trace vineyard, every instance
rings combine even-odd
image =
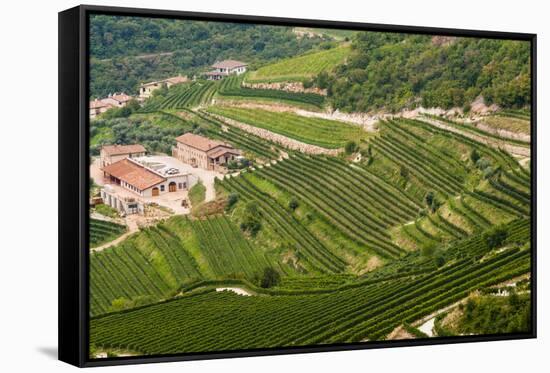
[[[340,343],[382,339],[397,326],[405,322],[412,322],[434,311],[463,298],[473,290],[499,283],[529,271],[530,259],[528,248],[511,248],[494,252],[488,250],[481,236],[475,236],[448,249],[446,257],[447,264],[430,272],[375,282],[317,295],[257,296],[245,297],[226,292],[201,291],[165,302],[125,312],[108,315],[92,319],[91,326],[91,339],[98,346],[124,348],[146,354],[158,354],[306,345],[321,343]],[[519,220],[509,224],[510,240],[526,243],[529,239],[529,223],[525,220]]]
[[[307,93],[291,92],[273,89],[255,89],[243,87],[241,85],[243,80],[243,76],[234,76],[226,78],[222,81],[218,93],[222,98],[260,100],[264,100],[301,105],[312,106],[315,108],[319,108],[323,106],[324,102],[324,96],[312,93]]]
[[[361,127],[342,122],[318,118],[311,118],[302,116],[287,112],[280,113],[261,109],[250,109],[234,107],[216,106],[212,106],[207,109],[207,112],[219,115],[247,124],[274,132],[305,143],[331,149],[342,148],[347,142],[352,140],[359,141],[368,137],[368,135]]]
[[[303,55],[282,60],[278,62],[262,67],[255,71],[248,77],[247,81],[252,82],[263,82],[292,81],[303,80],[316,75],[324,71],[330,71],[338,65],[344,62],[346,58],[350,53],[351,48],[348,46],[340,46],[335,48]]]
[[[126,227],[122,225],[111,222],[90,218],[90,243],[91,247],[99,246],[102,244],[113,240],[122,234],[126,231]]]
[[[130,301],[145,297],[149,302],[172,296],[184,284],[205,278],[219,278],[234,277],[251,278],[270,265],[263,252],[251,246],[234,224],[225,217],[221,217],[192,221],[179,217],[174,217],[165,223],[157,226],[144,229],[115,247],[91,254],[90,276],[91,280],[91,313],[95,315],[110,311],[114,300],[123,299]]]
[[[420,326],[435,314],[451,312],[479,294],[493,294],[506,284],[523,280],[521,299],[530,298],[532,185],[530,150],[530,111],[525,108],[506,108],[490,114],[468,112],[452,117],[423,114],[400,115],[402,107],[378,106],[378,102],[393,101],[393,77],[376,63],[378,56],[407,47],[393,43],[389,51],[351,31],[325,30],[309,35],[306,27],[292,34],[300,43],[321,37],[323,42],[309,52],[277,60],[247,59],[248,71],[240,75],[229,74],[218,81],[205,81],[197,75],[189,82],[158,90],[128,117],[94,121],[94,143],[98,147],[109,138],[114,143],[143,143],[150,153],[168,153],[178,136],[189,132],[232,145],[240,156],[229,159],[213,156],[227,167],[219,171],[189,169],[203,181],[203,186],[176,198],[189,199],[194,208],[187,216],[168,213],[161,220],[145,218],[138,230],[106,248],[90,252],[90,343],[97,349],[112,349],[141,354],[167,354],[344,343],[392,339],[400,329],[417,338],[428,338]],[[126,226],[91,218],[91,247],[98,247],[126,233]],[[423,102],[413,91],[428,89],[414,85],[394,94],[413,105]],[[416,55],[417,59],[402,68],[417,71],[425,56]],[[456,89],[451,98],[461,100],[472,92]],[[505,89],[494,86],[493,96],[500,96]],[[349,37],[362,41],[352,48]],[[436,51],[451,50],[457,41]],[[409,40],[411,47],[423,38]]]
[[[140,112],[145,113],[155,112],[160,110],[192,108],[211,101],[216,92],[217,84],[210,81],[204,81],[202,82],[196,82],[189,84],[179,84],[169,89],[168,93],[166,97],[154,97],[147,102],[140,110]]]

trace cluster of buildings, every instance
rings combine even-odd
[[[111,94],[107,97],[93,100],[89,102],[89,108],[90,118],[94,118],[112,108],[120,108],[126,106],[129,101],[133,99],[133,97],[122,92],[120,93]],[[247,71],[247,64],[243,62],[235,60],[223,60],[212,65],[213,70],[203,73],[208,80],[220,80],[232,74],[240,75]],[[150,97],[154,91],[163,87],[169,88],[177,84],[185,83],[189,81],[187,76],[178,75],[166,79],[144,83],[139,86],[139,93],[136,99],[141,103]]]
[[[122,92],[120,93],[111,94],[104,98],[100,99],[96,99],[89,102],[89,112],[90,118],[94,118],[112,108],[119,108],[123,107],[127,105],[129,101],[133,99],[132,97]]]
[[[141,144],[123,145],[109,145],[103,146],[100,152],[99,166],[103,177],[100,195],[104,203],[126,214],[143,213],[145,204],[149,202],[156,202],[156,197],[171,193],[186,191],[198,182],[199,178],[195,173],[184,170],[182,163],[209,171],[224,172],[228,162],[240,156],[240,152],[228,144],[190,133],[176,137],[177,146],[173,148],[173,156],[148,156],[146,150]]]

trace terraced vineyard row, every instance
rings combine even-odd
[[[238,193],[244,199],[257,201],[264,217],[278,234],[285,240],[289,240],[294,244],[297,249],[297,255],[307,263],[307,267],[311,270],[323,273],[327,272],[338,273],[344,270],[346,263],[342,259],[335,255],[319,240],[314,236],[293,217],[276,201],[267,194],[263,193],[247,180],[245,176],[225,179],[221,185],[229,191]]]
[[[311,93],[290,92],[281,90],[271,89],[261,89],[242,87],[242,76],[235,76],[224,79],[218,92],[220,96],[228,98],[257,99],[262,99],[273,100],[279,102],[284,102],[311,105],[319,108],[323,106],[325,99],[322,95]]]
[[[139,112],[146,113],[162,110],[175,109],[180,109],[196,107],[204,103],[211,101],[217,89],[217,83],[210,81],[204,82],[194,82],[189,85],[185,84],[178,85],[170,89],[167,97],[160,101],[152,99]]]
[[[530,262],[528,249],[510,248],[489,253],[482,234],[451,247],[446,254],[447,265],[433,271],[410,278],[398,278],[318,295],[259,296],[243,297],[231,293],[201,292],[162,303],[124,312],[91,319],[91,342],[98,346],[123,348],[148,354],[155,354],[308,345],[320,343],[340,343],[382,339],[396,327],[404,322],[412,322],[463,298],[476,289],[492,285],[529,272]],[[529,241],[528,221],[523,220],[511,224],[509,230],[514,240],[524,243]]]
[[[446,118],[434,115],[423,114],[430,118],[443,122],[461,130],[469,132],[496,140],[503,141],[513,144],[526,147],[530,146],[530,142],[506,137],[501,137],[495,134],[481,129],[475,126],[475,124],[459,123]]]
[[[99,246],[104,243],[111,241],[115,239],[126,231],[127,229],[125,226],[111,222],[90,218],[90,229],[89,233],[90,241],[90,247],[95,247]]]
[[[454,132],[447,131],[430,125],[424,122],[418,120],[406,119],[402,118],[394,121],[404,125],[420,129],[430,135],[438,135],[455,141],[459,144],[465,145],[472,149],[476,149],[480,154],[489,158],[494,162],[495,167],[499,166],[508,171],[511,171],[519,180],[529,186],[530,182],[530,177],[529,172],[519,165],[518,161],[505,151],[503,150],[497,150],[467,137]]]
[[[220,115],[252,126],[262,128],[305,143],[331,149],[343,148],[347,141],[359,141],[369,136],[361,127],[342,122],[318,118],[310,118],[287,112],[276,112],[260,109],[252,109],[232,107],[215,107],[213,106],[208,108],[208,112]]]
[[[358,172],[351,169],[347,170],[340,165],[316,162],[313,157],[297,156],[280,162],[273,166],[263,168],[256,173],[305,202],[311,207],[318,211],[331,223],[352,239],[365,245],[378,254],[387,258],[400,256],[404,251],[393,244],[387,230],[391,226],[415,216],[410,202],[406,202],[400,197],[396,200],[405,202],[402,211],[391,205],[387,199],[375,198],[384,191],[368,188],[352,180]],[[384,205],[384,215],[378,209]]]
[[[218,217],[202,220],[197,220],[190,222],[199,240],[201,251],[205,256],[214,273],[218,276],[223,277],[244,273],[249,278],[263,271],[269,264],[264,255],[258,248],[254,248],[243,236],[236,226],[225,217]]]
[[[274,159],[278,158],[277,146],[265,140],[234,127],[230,126],[202,111],[197,112],[192,112],[202,120],[206,127],[208,137],[219,138],[232,144],[237,148],[266,159]]]
[[[351,51],[350,46],[344,45],[335,48],[288,58],[275,63],[264,66],[255,71],[250,74],[248,80],[253,82],[260,81],[267,81],[271,82],[282,81],[291,81],[302,80],[316,75],[323,71],[329,71],[344,61]]]
[[[384,131],[381,136],[374,139],[370,142],[375,150],[393,162],[398,166],[406,166],[411,174],[415,176],[417,180],[427,188],[438,191],[444,195],[456,195],[463,187],[464,178],[459,175],[465,175],[465,170],[463,166],[443,157],[427,147],[422,141],[395,122],[390,122],[384,124],[394,131]]]

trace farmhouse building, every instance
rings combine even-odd
[[[187,82],[188,78],[185,76],[178,75],[178,76],[173,77],[162,80],[156,81],[151,82],[142,84],[139,89],[139,98],[143,100],[150,97],[152,94],[152,92],[160,88],[165,87],[169,88],[174,85]]]
[[[101,148],[100,153],[100,166],[102,168],[126,158],[132,158],[141,157],[146,155],[146,149],[142,145],[138,144],[132,144],[130,145],[105,145]]]
[[[105,102],[104,101],[99,99],[96,99],[89,102],[89,114],[90,118],[94,118],[103,113],[109,109],[113,107],[112,104]]]
[[[183,162],[191,165],[194,167],[199,167],[208,170],[221,171],[225,171],[225,165],[231,160],[240,155],[240,152],[228,144],[220,141],[212,140],[208,138],[190,133],[187,133],[176,138],[177,145],[173,149],[173,156]]]
[[[219,80],[229,75],[234,74],[239,75],[245,73],[247,69],[247,64],[243,62],[234,60],[223,60],[212,65],[214,70],[205,73],[205,74],[209,80]]]
[[[114,107],[118,107],[118,108],[126,106],[126,105],[132,98],[132,97],[122,92],[123,93],[116,93],[112,95],[110,95],[106,98],[102,99],[103,102],[111,104]]]
[[[154,202],[154,198],[162,195],[187,190],[198,181],[197,177],[191,174],[183,172],[171,164],[158,162],[146,156],[138,158],[125,158],[108,165],[102,168],[105,184],[101,191],[101,196],[105,204],[128,214],[143,212],[143,206],[145,202]]]
[[[132,97],[122,92],[120,93],[111,94],[105,98],[92,100],[89,104],[89,112],[90,118],[94,118],[108,110],[112,108],[120,108],[126,106],[129,101],[132,100]]]

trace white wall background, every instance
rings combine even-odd
[[[57,12],[79,4],[75,1],[36,1],[8,0],[2,4],[0,28],[1,47],[0,136],[0,290],[0,370],[6,372],[31,371],[68,371],[74,368],[57,361],[57,42]],[[458,0],[453,1],[390,0],[364,1],[351,0],[302,2],[293,0],[259,1],[232,0],[185,1],[169,0],[146,1],[142,0],[92,1],[98,5],[107,5],[322,19],[410,25],[480,29],[537,33],[539,59],[538,174],[539,246],[539,338],[535,340],[466,344],[270,357],[119,367],[109,369],[122,372],[168,371],[205,372],[320,372],[349,371],[466,372],[487,371],[512,372],[543,371],[549,364],[548,280],[548,245],[550,241],[547,228],[549,203],[549,173],[543,168],[550,163],[550,149],[545,146],[550,140],[550,122],[547,109],[549,81],[550,51],[550,28],[544,1],[524,0],[500,1]],[[33,178],[22,177],[32,172]]]

